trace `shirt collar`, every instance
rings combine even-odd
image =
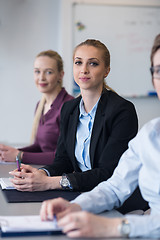
[[[96,103],[93,107],[89,113],[86,113],[84,106],[84,103],[82,98],[79,105],[80,115],[79,113],[79,118],[81,118],[83,116],[88,116],[89,115],[92,119],[95,115],[95,113],[97,109],[98,104],[100,97],[99,98]]]

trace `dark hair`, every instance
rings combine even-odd
[[[153,66],[153,60],[154,56],[158,49],[160,49],[160,34],[158,34],[155,38],[153,46],[151,52],[150,58],[151,62],[151,66]]]
[[[63,71],[63,61],[61,57],[56,51],[50,50],[45,50],[47,51],[43,51],[39,53],[36,57],[36,58],[42,56],[47,56],[51,58],[56,60],[57,64],[57,67],[59,72]]]
[[[110,67],[110,55],[109,51],[105,45],[101,42],[99,40],[91,39],[87,39],[87,40],[83,42],[76,46],[73,52],[73,59],[75,54],[75,53],[78,48],[85,45],[88,46],[92,46],[96,48],[101,49],[103,53],[103,59],[106,67]]]

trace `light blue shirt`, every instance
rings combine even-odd
[[[83,172],[91,169],[90,155],[89,153],[91,136],[94,120],[98,104],[99,100],[99,98],[97,102],[89,113],[86,113],[85,109],[84,108],[84,103],[82,98],[79,105],[80,112],[79,117],[79,122],[77,128],[76,139],[75,152],[76,160],[77,158],[79,168],[83,171]]]
[[[130,141],[128,150],[123,154],[120,160],[118,165],[110,179],[101,183],[91,191],[87,193],[82,194],[72,202],[78,203],[84,211],[85,210],[95,213],[99,213],[105,210],[110,210],[121,205],[128,198],[138,185],[139,185],[143,198],[148,201],[151,209],[151,214],[142,216],[135,215],[126,215],[126,218],[129,220],[131,227],[130,237],[152,237],[160,238],[160,117],[151,121],[143,127],[134,139]]]

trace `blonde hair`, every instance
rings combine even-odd
[[[74,59],[75,53],[79,47],[84,46],[92,46],[101,50],[102,50],[103,54],[102,56],[104,61],[105,67],[108,67],[106,68],[110,69],[110,53],[108,49],[103,43],[98,40],[92,39],[88,39],[86,40],[83,42],[82,42],[75,47],[73,53],[73,61]],[[114,92],[116,92],[113,89],[106,84],[105,79],[103,82],[103,88],[105,88]]]
[[[44,95],[42,95],[42,97],[40,101],[36,110],[36,111],[33,122],[31,136],[31,144],[34,143],[37,132],[37,131],[39,124],[41,116],[43,112],[44,106],[46,101]],[[51,58],[55,60],[56,60],[57,64],[58,72],[64,71],[63,70],[63,61],[60,55],[56,52],[52,50],[46,50],[48,51],[43,51],[39,53],[36,57],[37,58],[41,56],[46,56]],[[62,88],[62,80],[60,83],[60,84]]]
[[[37,132],[38,127],[40,120],[44,107],[46,101],[44,96],[43,95],[40,101],[36,110],[36,111],[33,122],[31,136],[31,141],[30,139],[31,144],[34,143]]]

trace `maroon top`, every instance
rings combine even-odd
[[[63,87],[62,89],[54,101],[51,106],[51,108],[46,114],[41,116],[40,121],[37,132],[36,138],[34,144],[30,145],[30,146],[19,149],[20,150],[24,152],[22,162],[26,164],[42,164],[48,165],[52,164],[55,156],[55,153],[60,130],[60,116],[61,108],[64,103],[65,102],[70,100],[74,98],[73,97],[67,93],[65,89]]]

